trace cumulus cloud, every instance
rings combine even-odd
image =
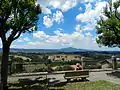
[[[80,12],[82,9],[82,7],[79,7]]]
[[[41,39],[45,39],[49,37],[49,35],[48,35],[43,31],[38,31],[34,33],[33,32],[33,37],[41,40]]]
[[[25,38],[21,38],[16,41],[18,42],[27,42],[31,40],[27,37],[23,37]]]
[[[92,2],[96,0],[94,0],[84,0],[84,2]]]
[[[54,22],[55,22],[59,24],[64,21],[64,17],[62,12],[60,11],[55,11],[57,12],[53,14],[53,16],[48,15],[43,17],[43,24],[48,28],[52,27]]]
[[[51,0],[49,4],[50,5],[55,8],[61,9],[64,13],[65,12],[72,8],[76,6],[78,2],[78,0]]]
[[[52,14],[51,10],[50,9],[43,6],[42,8],[42,12],[45,14]]]
[[[100,2],[96,3],[95,7],[93,10],[92,8],[90,9],[87,8],[92,6],[89,4],[90,5],[86,5],[86,11],[85,12],[81,14],[81,13],[76,16],[76,20],[78,21],[85,22],[91,21],[92,19],[100,16],[103,8],[104,7],[106,6],[107,2],[103,1],[104,2]]]
[[[51,14],[52,13],[50,9],[48,8],[47,8],[49,4],[48,5],[49,0],[37,0],[37,3],[40,4],[40,5],[42,9],[42,13],[47,14]]]
[[[84,34],[87,35],[85,36],[92,37],[92,34],[89,32],[88,32]]]
[[[92,34],[90,32],[86,33],[86,35],[81,34],[83,33],[76,32],[76,31],[70,34],[64,33],[57,30],[53,32],[57,33],[55,34],[57,35],[50,36],[45,40],[43,41],[45,42],[29,42],[28,45],[31,46],[39,48],[59,48],[72,46],[78,48],[86,48],[92,47],[93,49],[93,44],[91,43],[94,43],[93,40]],[[88,47],[88,44],[90,46]],[[97,47],[97,44],[96,45]]]
[[[56,21],[58,23],[62,22],[64,17],[61,11],[55,11],[57,12],[53,14],[53,18],[55,22]]]
[[[75,30],[80,33],[84,32],[83,31],[81,28],[83,27],[79,25],[81,24],[77,24],[75,27]]]
[[[46,38],[46,36],[50,38],[44,39],[44,41],[42,42],[37,42],[39,41],[35,42],[37,41],[33,42],[29,42],[28,45],[30,44],[31,47],[33,44],[34,48],[36,46],[37,48],[40,44],[41,46],[39,48],[43,47],[41,48],[47,48],[45,47],[50,48],[59,48],[72,46],[78,48],[85,48],[85,46],[89,47],[87,45],[93,42],[93,37],[91,33],[89,32],[84,35],[84,34],[77,31],[74,32],[70,34],[62,32],[62,30],[60,29],[56,29],[58,30],[54,31],[55,35],[50,36],[45,33],[42,32],[44,31],[38,32],[35,34],[33,36],[40,40],[41,40],[41,37],[37,37],[41,34],[43,34],[40,36],[43,36],[42,39],[43,37]]]
[[[44,16],[43,19],[43,24],[48,28],[52,26],[53,24],[53,19],[49,17],[51,16]]]

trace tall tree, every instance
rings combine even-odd
[[[96,40],[99,45],[102,46],[102,45],[110,47],[120,47],[120,0],[115,1],[117,2],[112,2],[112,0],[110,0],[104,9],[103,12],[104,17],[101,17],[99,21],[98,20],[96,28],[97,30],[98,38]]]
[[[10,46],[13,41],[20,37],[21,34],[27,32],[32,32],[37,29],[36,26],[37,28],[38,14],[42,13],[41,12],[40,5],[36,5],[37,0],[0,0],[0,36],[2,43],[2,50],[3,50],[2,54],[1,69],[1,83],[3,87],[3,88],[0,89],[2,90],[6,90],[7,85],[8,69],[8,59]]]

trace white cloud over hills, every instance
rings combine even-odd
[[[52,27],[54,22],[58,23],[59,24],[64,21],[64,17],[62,12],[60,11],[56,11],[56,13],[53,13],[53,16],[47,15],[43,17],[43,24],[48,28]]]
[[[97,35],[95,35],[96,30],[95,27],[96,23],[99,18],[100,15],[103,15],[102,12],[103,7],[105,7],[107,3],[106,1],[102,0],[37,0],[39,4],[40,4],[42,8],[42,13],[43,11],[41,18],[42,16],[41,24],[42,22],[43,26],[41,25],[42,28],[39,28],[38,31],[37,31],[32,34],[31,33],[31,37],[27,36],[21,36],[24,37],[19,39],[10,47],[29,48],[36,48],[36,49],[40,48],[44,49],[47,48],[51,49],[50,48],[54,49],[55,48],[59,48],[72,47],[84,49],[100,50],[102,49],[98,47],[98,45],[95,40],[96,40]],[[103,47],[102,50],[115,50],[113,49],[109,49],[105,47]],[[70,19],[71,21],[72,22],[68,22],[66,23],[64,22]],[[69,17],[68,15],[74,16],[74,18],[70,18]],[[22,42],[27,43],[25,44],[18,44]],[[75,11],[75,13],[74,14],[73,7]],[[68,12],[71,10],[72,13]],[[76,11],[77,10],[79,11]]]
[[[91,5],[89,2],[86,6],[86,9],[84,13],[81,13],[76,16],[76,20],[78,21],[85,22],[91,21],[92,19],[97,18],[101,15],[103,7],[105,7],[107,3],[108,2],[102,1],[104,2],[100,2],[96,3],[94,10],[93,8],[92,10]]]

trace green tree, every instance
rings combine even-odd
[[[0,89],[2,90],[6,90],[7,86],[8,67],[8,58],[10,46],[13,41],[20,37],[21,34],[27,32],[32,32],[37,29],[36,26],[37,28],[38,14],[42,13],[41,12],[40,5],[36,5],[37,0],[0,0],[0,36],[2,43],[2,48],[3,52],[2,53],[1,70],[1,81],[3,88]]]
[[[115,47],[120,47],[120,12],[119,8],[120,4],[120,0],[117,0],[117,1],[113,3],[112,0],[110,0],[104,9],[103,12],[104,17],[101,17],[99,21],[98,20],[96,28],[97,30],[98,38],[96,38],[97,43],[101,46],[104,45],[102,46]]]

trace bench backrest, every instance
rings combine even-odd
[[[89,75],[89,71],[72,71],[68,72],[65,72],[65,77],[66,77],[79,76]]]

